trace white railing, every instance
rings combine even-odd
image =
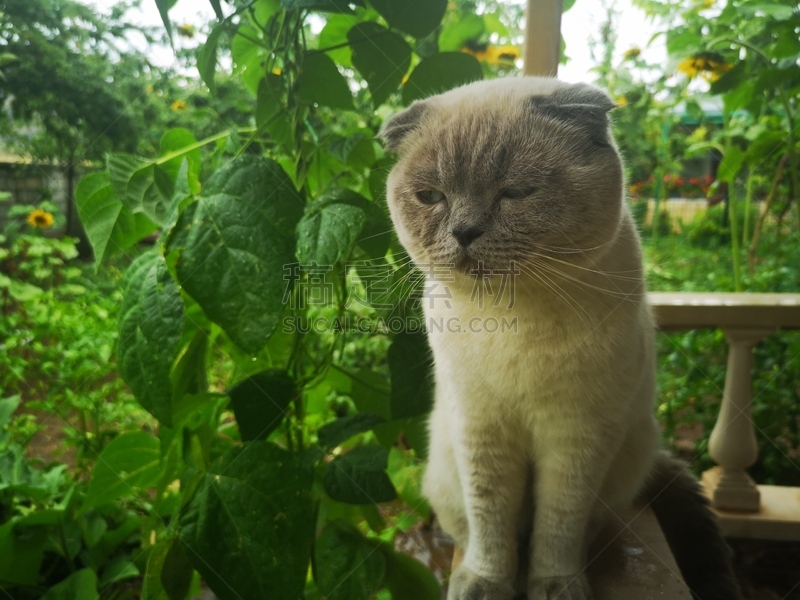
[[[730,534],[787,539],[797,538],[800,527],[800,494],[782,493],[780,486],[757,486],[745,471],[758,457],[755,428],[751,416],[753,349],[761,340],[781,329],[800,329],[800,294],[698,293],[651,293],[649,297],[659,328],[665,331],[716,328],[723,330],[729,344],[726,379],[720,411],[709,441],[709,453],[717,465],[703,474],[703,482],[713,506],[722,513],[724,530]],[[769,492],[773,500],[780,502],[781,507],[769,506],[764,497],[765,492]],[[725,527],[726,511],[738,511],[729,520],[739,525]],[[751,513],[754,517],[747,526],[742,525],[747,520],[745,513]],[[758,513],[765,517],[759,525]],[[785,492],[793,488],[781,488]]]

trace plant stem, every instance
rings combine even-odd
[[[754,170],[751,166],[748,170],[748,173],[746,181],[746,188],[744,209],[745,209],[743,229],[741,239],[741,247],[747,247],[749,242],[750,219],[750,215],[752,207],[753,186],[754,174]]]
[[[749,270],[752,275],[755,269],[756,252],[764,222],[770,213],[772,206],[777,195],[789,155],[787,151],[781,158],[778,163],[774,180],[771,189],[764,206],[755,225],[750,245],[748,251],[748,256]]]

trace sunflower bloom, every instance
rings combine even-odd
[[[521,52],[517,47],[512,45],[496,46],[485,44],[471,46],[468,45],[462,48],[461,51],[472,55],[480,61],[485,62],[493,66],[508,67],[513,67],[516,60],[521,57]]]
[[[176,112],[184,110],[187,108],[187,104],[185,101],[181,100],[175,100],[171,105],[171,109]]]
[[[626,51],[624,55],[625,60],[633,60],[637,58],[641,55],[641,49],[637,47],[633,47]]]
[[[178,34],[182,36],[190,39],[194,37],[195,33],[195,29],[192,25],[186,24],[182,24],[178,29]]]
[[[714,53],[700,53],[679,63],[677,70],[685,75],[688,79],[693,79],[699,75],[708,81],[712,82],[717,80],[721,76],[732,68],[731,64],[725,62],[721,55]]]
[[[27,219],[28,224],[34,227],[44,229],[51,227],[53,225],[54,219],[53,215],[50,213],[41,209],[36,209],[28,214]]]

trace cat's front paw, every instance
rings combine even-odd
[[[449,582],[447,600],[511,600],[515,597],[513,587],[505,583],[493,581],[483,578],[461,565],[453,573]]]
[[[530,581],[528,596],[528,600],[592,600],[592,592],[584,575],[577,575],[576,576],[540,578],[535,578]]]

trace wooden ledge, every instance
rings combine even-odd
[[[662,330],[684,330],[700,328],[709,328],[796,329],[800,328],[800,294],[767,294],[733,293],[655,292],[647,294],[657,323]]]
[[[719,519],[720,525],[724,536],[733,537],[782,541],[800,541],[800,488],[796,487],[763,485],[759,485],[760,501],[759,511],[753,512],[745,512],[714,509]]]
[[[619,531],[608,534],[612,539],[617,533],[621,534],[610,543],[601,537],[590,551],[588,574],[596,600],[691,600],[691,593],[683,581],[678,568],[654,514],[648,507],[629,520],[629,526]]]
[[[652,510],[646,508],[626,519],[628,527],[609,528],[589,550],[587,571],[595,600],[691,600],[691,594],[682,579],[678,568]],[[453,570],[464,556],[457,546],[453,558]]]

